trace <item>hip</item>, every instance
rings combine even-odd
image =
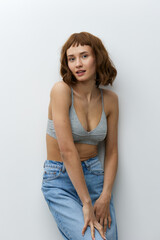
[[[55,199],[63,198],[64,195],[70,195],[71,198],[78,199],[81,204],[81,201],[70,179],[64,164],[63,162],[49,160],[45,160],[44,165],[44,169],[42,183],[42,190],[46,198],[48,199],[48,196],[52,196]],[[81,164],[83,171],[86,184],[93,203],[100,195],[103,189],[104,177],[104,170],[102,165],[97,154],[97,156],[81,162]]]
[[[44,168],[43,173],[43,178],[42,182],[45,184],[46,183],[51,183],[53,187],[54,182],[55,183],[58,184],[58,182],[66,183],[71,182],[68,175],[64,162],[52,160],[45,160],[43,167]],[[104,173],[104,169],[98,157],[98,155],[95,156],[83,161],[81,161],[81,165],[83,170],[84,176],[86,181],[90,182],[93,184],[101,180],[102,183],[103,181]]]

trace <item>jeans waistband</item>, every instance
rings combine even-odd
[[[65,172],[66,170],[66,166],[65,168],[64,162],[49,160],[45,160],[43,167],[52,167],[62,169],[62,172]],[[92,157],[86,160],[82,161],[81,162],[82,166],[84,166],[88,167],[92,165],[93,164],[95,163],[93,162],[99,161],[98,155],[94,156],[96,157]]]

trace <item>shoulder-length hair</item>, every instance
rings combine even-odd
[[[66,50],[72,46],[79,45],[79,44],[83,46],[85,45],[89,45],[92,49],[94,52],[96,59],[96,82],[95,82],[97,89],[101,83],[102,86],[103,85],[109,85],[109,83],[112,87],[112,84],[117,74],[117,70],[116,70],[114,65],[110,58],[108,53],[101,40],[97,37],[87,32],[81,32],[79,33],[75,33],[71,35],[62,47],[61,51],[60,64],[60,73],[62,77],[63,81],[69,85],[78,83],[77,82],[77,80],[70,70],[68,66],[68,64]]]

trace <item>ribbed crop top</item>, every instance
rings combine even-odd
[[[79,143],[84,143],[93,145],[97,145],[99,142],[104,140],[106,136],[107,132],[107,122],[105,112],[104,113],[103,94],[102,89],[100,89],[101,93],[102,105],[102,111],[101,118],[97,126],[97,127],[90,131],[89,132],[84,129],[79,120],[75,110],[74,108],[73,99],[73,90],[71,86],[72,104],[69,110],[69,114],[71,125],[72,130],[72,134],[74,142]],[[56,132],[55,132],[53,120],[49,119],[48,118],[47,130],[47,134],[56,139]]]

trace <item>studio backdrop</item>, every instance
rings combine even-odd
[[[59,72],[61,47],[72,33],[86,31],[100,38],[103,42],[117,70],[117,76],[112,86],[106,87],[118,95],[119,101],[118,146],[118,170],[113,188],[114,202],[117,220],[119,240],[160,240],[159,218],[160,214],[160,192],[159,188],[160,178],[160,76],[159,68],[160,56],[160,2],[156,0],[102,0],[98,1],[90,0],[73,1],[57,0],[53,1],[49,0],[13,0],[0,0],[0,7],[0,135],[0,154],[1,162],[0,185],[1,192],[0,217],[0,239],[11,240],[62,240],[60,233],[44,199],[41,190],[41,186],[43,170],[43,164],[47,157],[46,152],[46,132],[50,91],[55,82],[62,80]],[[99,147],[99,157],[103,164],[104,156],[104,146],[102,141]]]

